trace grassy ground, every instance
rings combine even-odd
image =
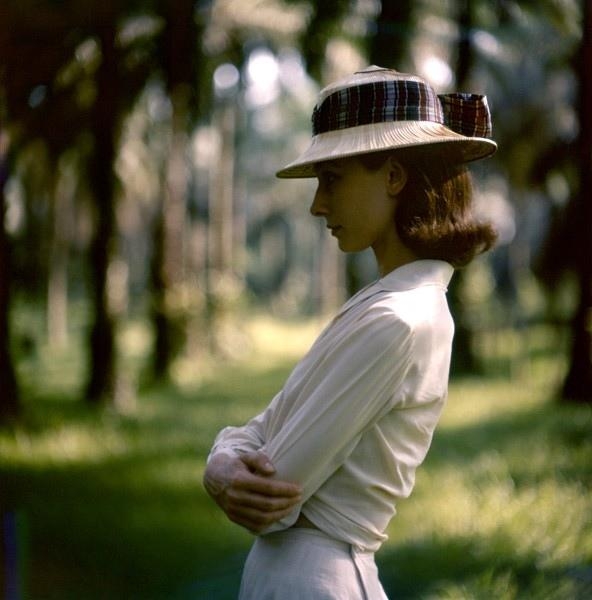
[[[27,599],[234,599],[242,562],[252,538],[224,519],[203,492],[200,482],[207,452],[217,431],[227,423],[241,423],[269,401],[317,330],[315,324],[281,325],[257,319],[247,327],[253,343],[246,359],[223,365],[182,365],[179,372],[181,384],[142,390],[134,402],[133,395],[121,411],[88,411],[76,399],[82,364],[76,347],[60,352],[41,347],[37,355],[23,360],[19,370],[26,389],[27,413],[24,425],[0,431],[0,506],[4,519],[4,537],[18,540],[18,575]],[[588,407],[567,407],[552,402],[552,393],[563,370],[559,360],[539,357],[508,377],[497,376],[453,382],[449,402],[426,463],[419,471],[414,495],[403,503],[389,530],[390,538],[378,555],[384,586],[391,598],[538,599],[564,600],[592,598],[592,410]],[[122,342],[130,364],[130,381],[145,341],[140,328],[127,331]],[[4,550],[4,563],[14,554]]]

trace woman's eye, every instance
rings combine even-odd
[[[330,172],[324,172],[322,176],[322,182],[326,185],[330,186],[331,185],[338,179],[338,175],[336,173]]]

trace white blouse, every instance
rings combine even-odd
[[[301,512],[322,531],[361,550],[376,551],[387,537],[384,532],[395,511],[396,500],[409,496],[414,485],[415,471],[425,457],[446,398],[454,326],[449,312],[445,294],[454,269],[447,262],[434,260],[419,260],[398,268],[353,296],[321,334],[266,409],[242,427],[227,427],[218,434],[210,455],[220,452],[234,454],[254,450],[263,450],[275,466],[277,479],[299,482],[303,487],[303,504],[281,521],[271,526],[265,533],[291,527]]]

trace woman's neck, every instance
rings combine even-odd
[[[383,277],[395,269],[408,263],[416,261],[419,257],[403,244],[395,232],[388,241],[381,244],[376,245],[372,248],[376,259],[380,276]]]

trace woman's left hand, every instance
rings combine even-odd
[[[204,486],[208,492],[225,513],[230,520],[257,534],[289,514],[300,503],[302,491],[298,484],[273,479],[275,469],[263,452],[249,452],[236,457],[221,453],[213,456],[207,465],[203,480]]]

